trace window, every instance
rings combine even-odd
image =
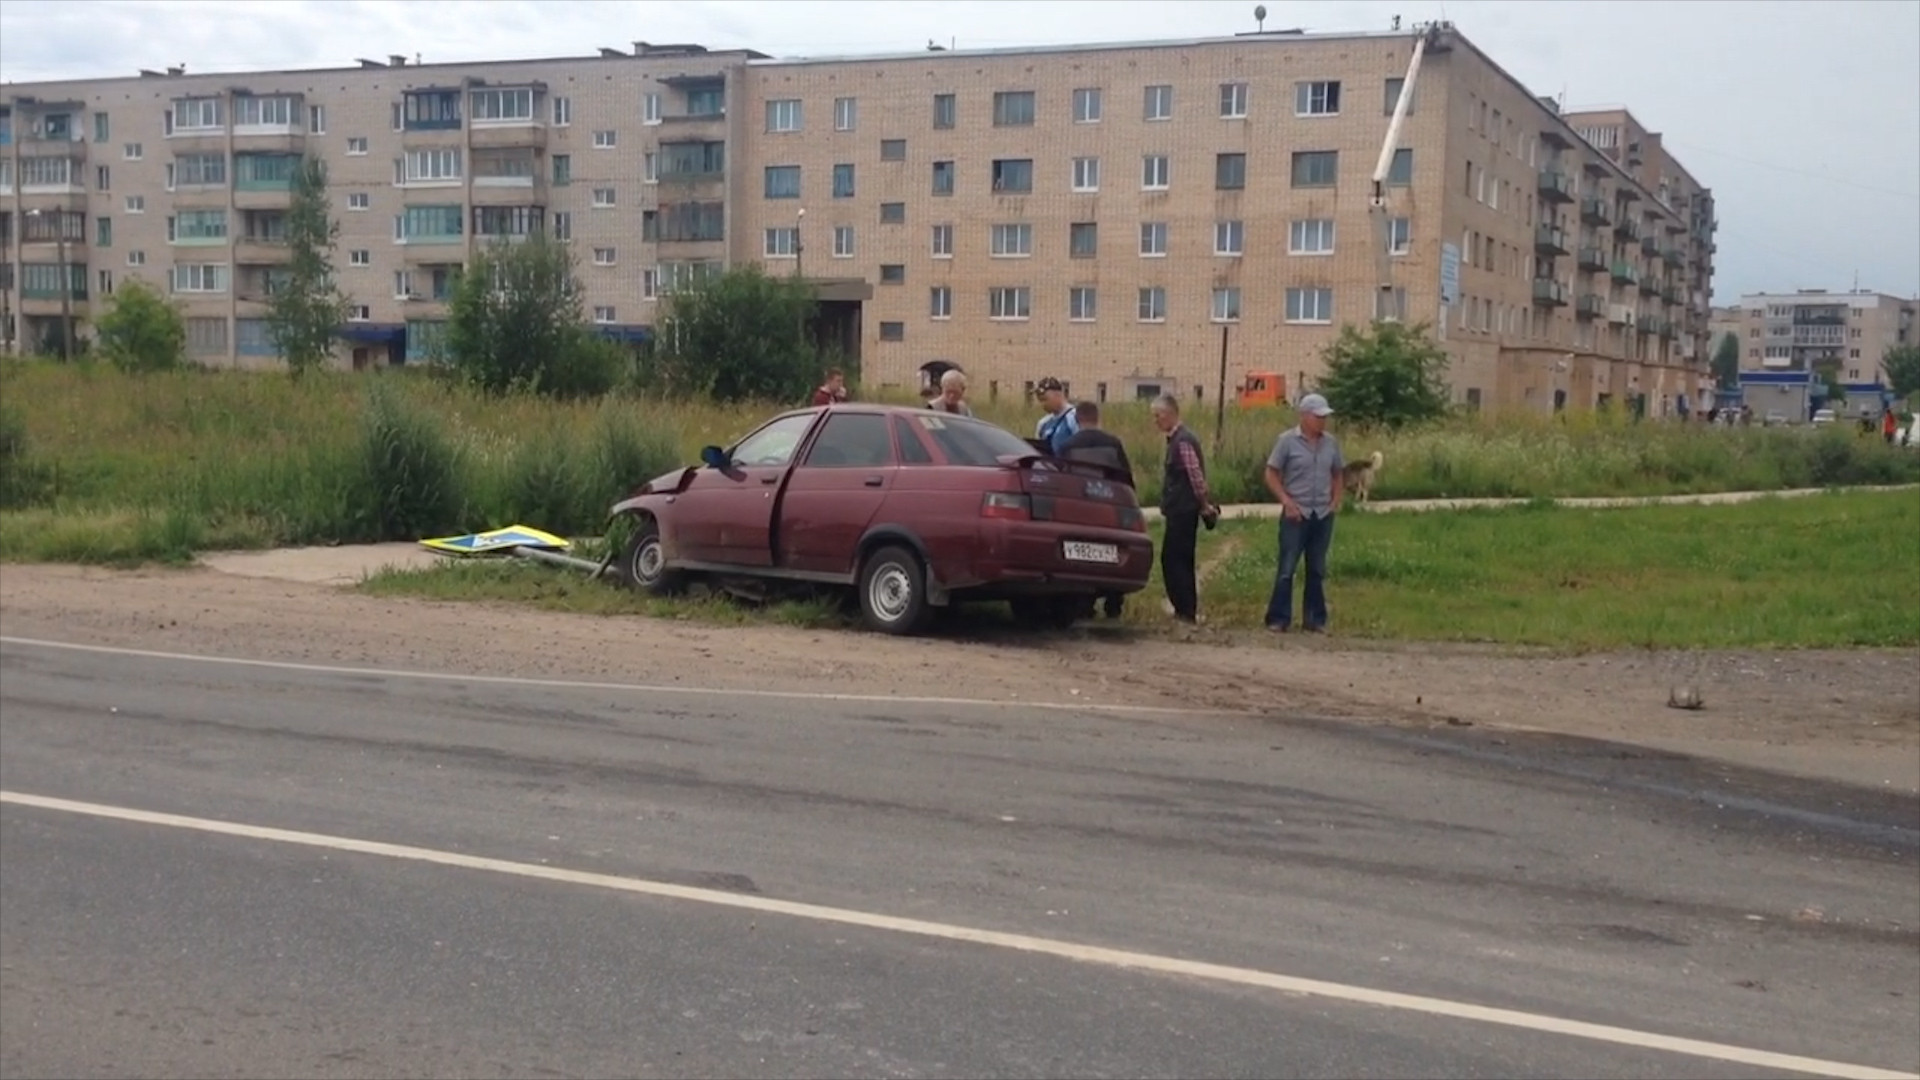
[[[686,110],[684,115],[691,117],[721,118],[725,116],[725,99],[724,80],[713,83],[688,89],[686,93]]]
[[[408,206],[402,215],[396,217],[396,239],[404,243],[457,243],[464,230],[464,215],[460,205]]]
[[[308,118],[307,133],[312,134],[324,134],[326,130],[326,115],[324,106],[318,105],[313,105],[308,107]]]
[[[659,273],[657,268],[649,267],[642,269],[641,278],[641,294],[643,300],[656,300],[659,294]]]
[[[241,95],[233,98],[233,123],[236,130],[243,128],[271,128],[286,129],[291,128],[293,121],[293,98],[285,96],[258,97]]]
[[[834,227],[833,236],[833,256],[840,258],[849,258],[855,255],[855,232],[854,227],[846,225]]]
[[[171,273],[172,292],[181,293],[223,293],[227,291],[229,279],[229,266],[222,264],[182,264],[174,267]]]
[[[936,196],[951,196],[954,192],[956,170],[954,161],[937,161],[932,163],[932,194]]]
[[[1387,244],[1389,253],[1395,255],[1404,255],[1411,251],[1410,219],[1402,217],[1389,220]]]
[[[886,342],[898,342],[904,340],[904,323],[896,321],[882,321],[879,325],[879,340]],[[881,417],[872,417],[884,430],[885,420]]]
[[[1237,287],[1222,287],[1213,289],[1212,300],[1212,321],[1217,322],[1239,322],[1241,315],[1241,290]]]
[[[612,188],[596,188],[592,190],[591,201],[592,206],[598,208],[608,208],[616,206],[616,191]]]
[[[1316,116],[1337,115],[1340,111],[1340,95],[1341,85],[1339,81],[1315,81],[1296,83],[1296,116]]]
[[[937,224],[932,227],[931,238],[931,255],[935,258],[953,258],[953,226],[949,224]]]
[[[1032,191],[1032,159],[999,159],[992,162],[992,190],[996,193],[1025,193]]]
[[[123,146],[123,159],[130,161],[138,161],[144,158],[144,150],[143,145],[139,143],[128,143]]]
[[[497,207],[477,206],[472,208],[472,226],[475,237],[506,237],[523,238],[540,233],[545,223],[545,213],[538,207]],[[594,253],[598,262],[599,249]],[[606,249],[610,257],[612,249]]]
[[[571,241],[571,212],[557,211],[552,214],[552,225],[550,235],[555,241],[566,242]]]
[[[597,266],[615,266],[617,261],[617,252],[615,248],[609,247],[595,247],[593,251],[593,264]]]
[[[175,101],[172,111],[172,132],[216,130],[222,128],[222,100],[217,98],[189,98]]]
[[[130,214],[143,213],[145,208],[143,195],[127,195],[124,201],[124,211]]]
[[[663,112],[661,95],[656,92],[649,92],[643,96],[643,123],[650,124],[658,124],[662,122]]]
[[[655,152],[644,152],[643,157],[643,182],[649,184],[657,183],[659,179],[659,155]]]
[[[1288,288],[1286,292],[1286,302],[1285,321],[1292,323],[1330,323],[1333,317],[1332,306],[1332,290],[1328,288]]]
[[[950,320],[952,315],[952,291],[950,286],[943,285],[931,287],[929,295],[929,315],[932,320]]]
[[[1152,222],[1140,224],[1140,235],[1139,254],[1144,257],[1159,257],[1167,255],[1168,225],[1163,222]]]
[[[1100,159],[1096,157],[1082,157],[1073,159],[1072,188],[1074,192],[1098,192],[1100,183]]]
[[[767,166],[764,171],[764,197],[771,199],[780,198],[799,198],[801,193],[801,168],[797,166]]]
[[[533,119],[533,90],[529,87],[476,90],[470,94],[471,119],[476,123],[530,123]]]
[[[96,230],[95,247],[112,247],[112,219],[108,217],[97,217],[96,222]]]
[[[1030,289],[1026,287],[997,287],[989,290],[990,308],[990,320],[1024,320],[1030,318]]]
[[[346,142],[346,153],[350,156],[363,156],[369,153],[369,143],[367,137],[349,137]]]
[[[371,320],[371,306],[364,304],[355,304],[348,307],[348,322],[366,322]]]
[[[1142,188],[1146,190],[1166,190],[1170,183],[1170,158],[1165,155],[1146,155],[1143,159]]]
[[[616,320],[616,309],[612,306],[594,306],[593,311],[593,321],[597,324],[613,324]]]
[[[396,164],[396,183],[403,185],[426,184],[457,184],[462,178],[461,150],[452,148],[408,151]]]
[[[1290,227],[1289,255],[1324,255],[1333,253],[1335,240],[1335,222],[1330,219],[1293,220]]]
[[[351,267],[367,267],[371,265],[371,255],[369,250],[363,249],[356,249],[349,252]]]
[[[146,265],[146,253],[141,250],[134,250],[128,252],[126,261],[128,266],[137,267]]]
[[[571,154],[553,154],[551,160],[552,182],[558,186],[566,186],[571,184]]]
[[[1031,239],[1032,235],[1031,224],[996,224],[991,227],[991,254],[996,257],[1023,257],[1032,255]]]
[[[1097,258],[1097,222],[1070,223],[1070,258]]]
[[[840,97],[835,99],[834,108],[834,130],[842,132],[850,132],[856,130],[857,116],[857,99],[852,97]]]
[[[1244,118],[1248,115],[1249,85],[1245,83],[1222,83],[1219,88],[1219,117],[1229,119]]]
[[[110,139],[110,122],[109,115],[104,112],[97,112],[93,114],[94,126],[94,143],[107,143]]]
[[[174,182],[178,187],[225,187],[227,180],[227,157],[222,153],[180,155],[176,157],[173,170]]]
[[[617,144],[617,133],[613,130],[595,130],[592,136],[592,144],[594,149],[614,149]]]
[[[797,99],[769,100],[766,106],[767,117],[766,130],[773,133],[796,132],[801,130],[802,114],[801,101]]]
[[[223,317],[190,317],[185,320],[187,335],[187,349],[190,354],[198,356],[223,355],[227,350],[227,320]]]
[[[96,189],[100,191],[110,191],[110,167],[106,165],[97,165],[96,170]]]
[[[347,202],[347,208],[351,211],[364,211],[370,209],[370,194],[363,192],[348,193]]]
[[[769,257],[791,258],[795,256],[798,243],[798,231],[796,227],[766,228],[764,236],[764,254]]]
[[[956,95],[949,93],[933,95],[932,118],[932,127],[936,129],[953,129],[956,125]]]
[[[173,243],[223,243],[228,235],[226,210],[222,209],[183,210],[168,220],[168,242]]]
[[[905,139],[885,139],[880,142],[880,157],[882,161],[905,161],[907,144]]]
[[[1169,85],[1151,85],[1144,88],[1144,102],[1143,119],[1147,121],[1165,121],[1172,119],[1173,109],[1173,87]]]
[[[72,159],[65,157],[25,157],[20,160],[19,183],[22,188],[66,188],[74,183]],[[170,165],[169,176],[172,170]]]
[[[1296,188],[1333,187],[1337,180],[1338,151],[1304,151],[1292,153],[1292,186]]]
[[[880,205],[880,220],[882,224],[903,224],[906,219],[906,206],[904,202],[887,202]]]
[[[411,272],[404,270],[394,271],[393,278],[393,294],[396,299],[408,299],[413,297],[413,290]]]
[[[832,197],[838,199],[853,198],[855,190],[855,168],[853,164],[834,164],[832,171]]]
[[[809,449],[804,466],[814,468],[848,468],[871,469],[894,465],[893,434],[889,418],[884,414],[864,413],[836,413],[829,417]],[[882,323],[881,340],[900,340],[905,329],[898,323]],[[885,328],[890,325],[896,329],[896,336],[889,338]]]
[[[903,284],[906,278],[905,267],[901,264],[882,264],[880,268],[880,283],[891,285]]]
[[[571,126],[571,98],[563,96],[551,98],[551,123],[557,127]]]
[[[1397,106],[1404,87],[1405,78],[1397,77],[1385,79],[1384,90],[1383,115],[1391,115]],[[1413,113],[1417,100],[1417,90],[1415,95],[1408,100],[1407,114]]]
[[[782,417],[771,422],[749,435],[732,449],[729,456],[740,465],[766,467],[783,467],[790,461],[800,442],[815,420],[815,414],[809,412],[798,415]]]
[[[1242,221],[1236,220],[1216,221],[1214,245],[1214,253],[1218,256],[1239,256],[1243,255],[1244,239],[1244,226]]]
[[[911,465],[932,464],[935,459],[916,433],[914,427],[903,418],[897,416],[892,422],[902,463]]]
[[[1413,152],[1411,148],[1399,148],[1394,151],[1387,176],[1386,183],[1393,186],[1408,186],[1412,183],[1413,171]]]
[[[1100,122],[1102,115],[1102,91],[1097,88],[1074,89],[1072,97],[1073,119],[1075,123],[1087,124]]]
[[[1014,91],[1010,92],[995,92],[993,102],[993,126],[1031,126],[1035,121],[1035,95],[1033,91]]]
[[[1166,291],[1164,287],[1141,287],[1138,292],[1138,320],[1144,322],[1164,322],[1166,318]]]
[[[1216,188],[1222,190],[1239,190],[1245,188],[1246,174],[1246,155],[1242,153],[1221,153],[1216,155]]]
[[[1097,309],[1097,291],[1095,287],[1087,286],[1076,286],[1069,289],[1069,320],[1075,322],[1091,322],[1095,320]]]

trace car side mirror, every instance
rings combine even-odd
[[[702,448],[700,455],[701,460],[707,467],[720,470],[726,469],[731,463],[730,459],[725,449],[718,446],[709,445]]]

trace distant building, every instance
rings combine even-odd
[[[1818,408],[1826,397],[1814,373],[1830,364],[1837,370],[1846,413],[1878,415],[1887,380],[1881,363],[1889,349],[1916,342],[1915,314],[1920,311],[1920,300],[1864,291],[1844,292],[1809,289],[1788,293],[1762,293],[1743,296],[1736,314],[1723,323],[1742,341],[1741,384],[1774,388],[1804,385],[1807,408]]]

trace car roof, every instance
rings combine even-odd
[[[782,415],[795,415],[828,411],[840,413],[857,413],[887,415],[920,415],[928,411],[924,405],[918,406],[863,402],[849,402],[801,408]],[[978,418],[955,414],[941,414],[944,418],[973,421],[985,423]]]

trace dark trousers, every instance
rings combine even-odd
[[[1163,582],[1168,599],[1173,605],[1176,617],[1186,621],[1194,621],[1197,615],[1198,603],[1196,572],[1197,535],[1201,515],[1196,511],[1163,514],[1165,527],[1160,559]]]
[[[1292,599],[1295,571],[1303,555],[1306,562],[1306,579],[1304,589],[1304,614],[1306,627],[1315,629],[1324,627],[1328,620],[1324,584],[1327,556],[1334,529],[1334,517],[1329,513],[1317,517],[1309,516],[1297,521],[1282,518],[1279,525],[1279,560],[1276,580],[1265,617],[1268,626],[1286,627],[1292,622]]]

